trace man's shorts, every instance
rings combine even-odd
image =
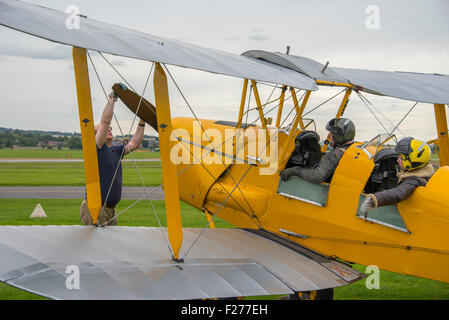
[[[106,225],[111,226],[117,225],[117,220],[115,217],[112,221],[111,219],[115,216],[115,209],[104,206],[99,217],[98,224],[101,225],[105,224],[106,222],[111,221]],[[88,208],[87,201],[83,200],[82,204],[81,202],[80,213],[81,223],[84,225],[94,225]]]

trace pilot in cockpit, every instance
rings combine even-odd
[[[283,181],[287,181],[292,176],[296,176],[313,183],[320,183],[330,180],[341,158],[346,150],[353,142],[355,135],[355,125],[350,119],[342,118],[334,118],[327,123],[326,128],[329,132],[328,139],[329,143],[333,150],[323,155],[320,160],[311,167],[309,167],[298,165],[284,169],[280,174]]]

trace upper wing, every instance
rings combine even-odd
[[[344,83],[348,83],[345,79],[330,68],[327,68],[322,72],[324,65],[312,59],[298,56],[284,54],[275,52],[275,53],[259,50],[249,50],[241,55],[270,62],[294,70],[310,77],[316,80]]]
[[[91,19],[80,17],[80,28],[71,30],[66,27],[67,14],[47,8],[13,0],[0,0],[0,24],[36,36],[63,44],[95,50],[116,55],[157,62],[232,76],[279,84],[283,84],[297,88],[309,90],[318,90],[313,80],[296,72],[279,66],[262,64],[253,59],[234,54],[168,39],[147,34],[126,28],[104,23]]]
[[[172,260],[162,233],[166,232],[166,228],[122,227],[99,228],[87,226],[0,226],[0,281],[40,295],[56,299],[190,299],[285,294],[290,294],[296,291],[308,291],[340,286],[362,279],[364,275],[343,264],[326,258],[290,242],[282,244],[255,233],[239,229],[207,229],[186,257],[184,263],[177,263]],[[198,229],[183,229],[184,245],[181,251],[182,255],[202,230]],[[75,283],[75,269],[79,269],[79,287],[74,289],[70,285]]]
[[[449,104],[449,76],[445,75],[404,72],[393,72],[369,70],[341,68],[332,68],[339,74],[355,85],[368,89],[374,93],[408,100],[428,103],[445,104]]]
[[[362,90],[371,93],[393,97],[408,100],[428,103],[449,104],[449,76],[445,75],[404,72],[391,72],[370,70],[328,67],[322,73],[324,65],[314,60],[307,58],[298,56],[288,55],[257,50],[252,50],[242,54],[245,56],[263,60],[295,70],[316,80],[344,83],[349,83],[355,85],[358,90]]]

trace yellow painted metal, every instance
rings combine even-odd
[[[281,94],[280,99],[277,116],[276,123],[276,127],[279,128],[282,116],[283,107],[284,103],[285,96],[285,92],[287,88],[286,86],[282,86],[282,90]]]
[[[299,118],[299,125],[302,131],[303,129],[304,131],[304,124],[302,120],[302,115],[307,102],[308,101],[304,100],[303,101],[300,107],[298,101],[294,88],[291,88],[291,93],[294,104],[297,114],[297,118]],[[309,97],[308,96],[307,97],[303,98],[308,100]],[[309,95],[310,95],[310,90],[309,93],[305,93]]]
[[[336,118],[340,118],[343,114],[348,103],[349,99],[350,96],[353,90],[350,88],[349,87],[346,91],[337,113]]]
[[[295,89],[294,88],[290,88],[290,90],[291,94],[295,109],[297,115],[298,113],[299,115],[299,108],[298,101],[296,95]]]
[[[318,85],[329,86],[335,86],[351,88],[355,88],[354,85],[346,83],[342,83],[330,81],[326,81],[316,80],[316,84]]]
[[[425,187],[420,187],[406,200],[397,205],[405,224],[412,233],[400,231],[387,226],[370,222],[356,216],[360,196],[375,164],[366,153],[357,147],[358,143],[349,148],[341,159],[331,183],[325,208],[276,194],[271,197],[267,212],[261,219],[264,228],[285,237],[279,230],[284,229],[306,236],[305,240],[291,235],[289,239],[328,256],[367,265],[375,264],[382,269],[449,282],[449,236],[447,232],[449,225],[449,210],[446,200],[449,196],[449,190],[445,186],[449,180],[449,167],[440,168]],[[375,148],[371,148],[371,153],[375,153]]]
[[[236,140],[238,140],[239,139],[241,126],[243,119],[245,105],[247,93],[248,83],[248,79],[244,79],[244,83],[243,86],[241,99],[239,112],[238,119],[236,127],[236,134],[234,135],[233,142],[233,154],[235,157],[236,153]]]
[[[336,115],[336,118],[340,118],[343,114],[348,103],[349,99],[350,96],[353,90],[351,89],[353,88],[348,88],[346,91],[342,101]],[[327,150],[328,145],[329,144],[325,142],[330,140],[327,137],[322,147],[321,151],[324,152]]]
[[[259,114],[259,115],[263,129],[267,130],[266,122],[263,111],[262,106],[260,99],[259,92],[258,94],[257,84],[255,80],[251,80],[252,85],[255,99],[256,101],[257,107]]]
[[[329,186],[327,202],[323,208],[300,200],[289,198],[277,193],[280,178],[278,174],[260,175],[260,165],[251,166],[247,164],[229,165],[229,171],[219,170],[221,165],[203,165],[214,172],[216,179],[203,180],[206,175],[202,166],[194,165],[179,176],[182,186],[181,191],[184,201],[212,213],[238,227],[245,228],[257,228],[261,227],[322,254],[366,265],[374,264],[382,269],[449,282],[449,232],[449,208],[445,199],[449,198],[449,190],[446,186],[449,179],[449,167],[441,167],[433,176],[425,187],[419,187],[409,198],[398,205],[398,209],[410,233],[405,232],[383,225],[367,221],[356,216],[359,201],[365,185],[374,167],[372,157],[378,148],[370,145],[364,150],[360,149],[361,143],[355,143],[345,153],[340,161]],[[279,153],[290,154],[294,147],[293,141],[286,143],[289,137],[285,132],[279,132],[278,143]],[[203,126],[206,130],[213,129],[223,133],[228,126],[216,124],[213,120],[201,120]],[[175,120],[177,126],[188,127],[193,120],[185,118]],[[287,235],[279,231],[282,229],[306,236],[305,239]],[[183,176],[196,166],[202,169],[189,176]],[[241,181],[239,186],[243,196],[235,187],[235,181]],[[221,209],[220,207],[231,191],[232,195]],[[247,144],[257,137],[248,137]]]
[[[269,198],[269,194],[264,187],[267,180],[272,181],[276,180],[276,175],[267,175],[257,178],[259,174],[259,166],[254,166],[239,187],[234,189],[235,186],[251,165],[245,163],[233,164],[232,160],[224,156],[220,159],[214,159],[214,163],[205,163],[205,156],[199,165],[191,163],[196,160],[200,158],[191,159],[191,154],[187,149],[188,145],[178,142],[186,152],[186,162],[178,164],[177,169],[179,173],[180,199],[201,210],[206,210],[214,215],[218,211],[218,217],[224,216],[229,221],[241,227],[250,228],[257,228],[258,226],[254,221],[253,214],[259,217],[265,213]],[[210,136],[214,131],[222,136],[223,140],[227,140],[227,136],[232,137],[233,127],[228,125],[218,124],[213,120],[200,119],[202,125]],[[259,134],[260,126],[252,126],[245,131],[244,140],[243,150],[250,152],[249,144],[258,145],[257,138],[265,135]],[[193,135],[197,135],[194,130],[189,129],[196,120],[191,118],[173,118],[173,125],[176,130],[185,130],[187,136],[194,140]],[[232,156],[232,145],[219,150]],[[265,164],[269,156],[268,152],[260,156]],[[247,177],[252,182],[257,182],[249,187],[245,182]],[[284,143],[287,135],[282,132],[280,142]],[[246,159],[245,155],[239,155],[239,159]],[[226,201],[225,206],[219,210],[221,204]],[[205,139],[203,135],[203,145],[207,145]],[[203,149],[203,156],[209,151]],[[254,134],[247,134],[253,130]],[[273,149],[276,144],[272,144]],[[229,172],[225,171],[229,167]]]
[[[253,186],[245,185],[245,191],[243,194],[238,191],[234,190],[235,184],[232,179],[223,178],[217,183],[212,186],[207,196],[207,200],[213,203],[221,204],[226,200],[226,207],[234,210],[238,210],[253,214],[260,217],[265,213],[269,197],[265,190]],[[241,176],[244,172],[240,172],[235,176],[237,177]],[[227,199],[230,193],[232,192],[232,196]],[[248,168],[248,164],[242,167]]]
[[[73,47],[73,55],[74,69],[76,84],[80,123],[82,144],[86,184],[87,201],[88,207],[93,221],[96,225],[98,217],[102,205],[97,152],[93,116],[89,77],[86,53],[86,49],[83,48]]]
[[[170,112],[170,106],[167,80],[165,72],[160,64],[156,63],[154,75],[154,85],[156,108],[161,158],[166,210],[168,234],[173,254],[173,258],[177,260],[179,257],[179,252],[182,242],[183,237],[181,215],[179,199],[178,182],[176,167],[170,159],[170,153],[173,143],[170,139],[172,132],[172,122]]]
[[[239,112],[238,119],[236,127],[236,129],[239,129],[241,126],[244,113],[245,104],[247,92],[248,83],[248,79],[244,79],[244,83],[243,86],[241,99]]]
[[[206,217],[209,228],[216,228],[215,224],[213,220],[213,215],[209,212],[206,210],[204,210],[204,213]]]
[[[172,119],[172,125],[176,135],[183,138],[188,141],[197,143],[198,145],[205,146],[209,146],[209,141],[200,127],[206,128],[208,137],[214,139],[218,130],[226,143],[222,146],[219,142],[216,147],[218,151],[227,153],[230,157],[223,157],[219,160],[217,152],[214,157],[210,157],[212,161],[207,162],[207,155],[211,154],[208,150],[194,146],[188,142],[176,141],[172,151],[172,159],[180,158],[177,162],[178,178],[179,185],[183,186],[179,190],[180,199],[201,210],[203,206],[204,200],[210,188],[232,162],[233,150],[232,139],[235,131],[230,130],[227,136],[225,129],[233,129],[233,127],[222,125],[217,125],[214,120],[199,119],[202,125],[200,126],[194,118],[186,118],[178,117]],[[211,129],[216,130],[215,134]]]
[[[284,147],[281,155],[279,158],[279,167],[280,169],[284,168],[285,164],[289,158],[290,154],[287,154],[288,149],[289,150],[287,146],[288,146],[292,145],[298,123],[302,122],[301,116],[302,112],[301,110],[305,110],[304,109],[309,99],[311,92],[309,89],[304,96],[301,106],[299,109],[299,113],[298,113],[292,126],[287,140],[285,146],[287,147]]]
[[[435,113],[436,123],[438,134],[438,142],[439,150],[440,166],[449,166],[449,146],[448,127],[446,113],[445,105],[441,104],[435,104],[434,107]]]

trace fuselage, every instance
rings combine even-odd
[[[294,145],[285,146],[288,134],[274,129],[272,139],[265,139],[263,134],[247,134],[240,145],[232,135],[233,124],[201,119],[201,125],[194,125],[195,119],[185,118],[173,118],[173,129],[179,129],[172,153],[177,159],[180,199],[201,210],[214,214],[238,227],[244,228],[265,229],[327,256],[366,265],[375,265],[382,269],[448,282],[449,256],[449,207],[445,199],[449,199],[449,190],[445,187],[449,178],[449,167],[442,167],[437,170],[426,186],[417,188],[411,197],[386,211],[382,219],[364,219],[358,212],[363,191],[374,167],[372,157],[377,149],[373,147],[361,148],[361,143],[355,143],[345,152],[329,184],[313,185],[298,178],[284,185],[280,179],[279,173],[287,160],[278,158],[286,147],[286,156],[293,151]],[[261,129],[252,125],[247,131]],[[402,220],[399,227],[395,220]],[[256,153],[247,157],[255,149]],[[245,152],[238,152],[243,147]]]

